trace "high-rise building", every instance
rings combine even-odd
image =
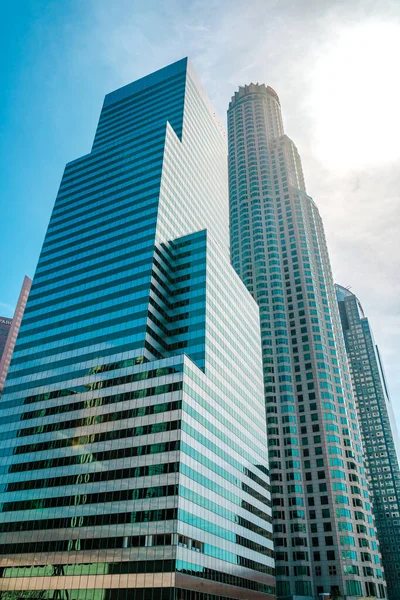
[[[32,282],[29,277],[25,276],[12,320],[0,318],[0,396],[3,389],[8,370],[18,334],[25,308]],[[2,331],[2,321],[9,322],[8,329],[8,333],[5,339],[3,338]]]
[[[222,129],[186,58],[106,96],[91,153],[67,164],[49,225],[0,404],[1,448],[1,590],[3,598],[53,598],[73,600],[152,600],[273,599],[274,569],[258,308],[230,264],[226,144]]]
[[[397,438],[397,430],[385,375],[378,347],[375,343],[369,320],[365,316],[360,302],[354,294],[343,286],[336,285],[336,293],[359,416],[360,425],[370,482],[376,526],[388,588],[388,596],[390,600],[399,600],[400,594],[400,472],[395,442]]]
[[[0,317],[0,361],[3,355],[5,346],[12,322],[12,318],[4,317]]]
[[[317,206],[306,192],[300,157],[295,145],[284,133],[279,97],[272,88],[255,83],[239,88],[232,98],[228,112],[231,254],[232,264],[260,306],[274,534],[278,599],[313,600],[331,592],[340,593],[348,600],[370,595],[384,598],[386,588],[367,485],[358,420],[322,221]]]

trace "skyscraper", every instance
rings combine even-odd
[[[322,221],[317,207],[306,191],[300,156],[293,142],[284,133],[279,97],[272,88],[256,83],[239,88],[232,98],[228,112],[231,254],[232,264],[260,306],[275,549],[276,555],[277,594],[280,599],[313,600],[322,593],[339,592],[350,600],[365,594],[385,598],[385,586],[367,484],[357,415]]]
[[[212,108],[186,58],[106,96],[91,153],[67,164],[44,243],[1,402],[1,589],[6,598],[61,598],[71,600],[165,600],[231,598],[272,599],[274,590],[271,512],[269,491],[258,308],[229,263],[228,199],[225,138]]]
[[[4,319],[10,322],[7,335],[3,345],[3,338],[0,332],[0,396],[3,389],[8,370],[18,334],[32,282],[29,277],[25,276],[12,320]],[[0,317],[0,328],[1,326],[1,319]]]
[[[400,471],[395,444],[397,433],[391,402],[378,347],[375,343],[369,321],[365,316],[360,302],[354,294],[344,287],[336,284],[336,293],[358,410],[361,430],[369,474],[377,532],[382,554],[382,559],[388,586],[388,596],[390,600],[397,600],[400,596]]]
[[[3,355],[4,351],[4,350],[9,332],[12,323],[12,319],[7,317],[0,317],[0,361]]]

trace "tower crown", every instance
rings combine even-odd
[[[246,95],[254,93],[265,93],[273,97],[277,101],[280,107],[280,101],[278,95],[273,88],[264,84],[264,83],[260,84],[258,83],[252,83],[243,86],[239,86],[239,90],[233,95],[231,99],[230,106],[231,106],[237,101]]]

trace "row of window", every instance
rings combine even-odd
[[[16,455],[78,446],[92,444],[105,441],[117,440],[177,430],[181,428],[181,421],[170,421],[172,422],[157,423],[141,426],[122,429],[117,429],[105,432],[101,432],[83,435],[70,438],[59,438],[52,440],[19,446],[12,448],[6,448],[0,451],[0,456]]]
[[[152,573],[172,573],[176,571],[192,576],[262,592],[267,593],[274,593],[275,589],[273,586],[219,571],[181,560],[176,561],[171,559],[159,560],[138,561],[113,563],[92,563],[58,564],[43,566],[6,567],[0,574],[0,578],[31,577],[48,577],[94,575],[109,575]],[[182,545],[183,536],[179,536],[178,545]]]
[[[66,429],[74,429],[80,427],[85,427],[122,420],[124,420],[178,410],[182,408],[182,401],[176,401],[174,402],[169,402],[119,411],[100,414],[94,414],[84,417],[76,419],[54,422],[29,428],[9,431],[0,435],[0,440],[9,439],[15,437],[20,437],[50,433]],[[147,388],[130,392],[134,399],[163,394],[180,390],[182,389],[182,382],[176,382],[172,384],[166,384],[152,388]]]

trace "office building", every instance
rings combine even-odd
[[[12,320],[0,318],[0,396],[3,389],[8,370],[18,334],[32,282],[30,278],[25,276]],[[3,324],[2,321],[6,322],[3,330],[2,328]],[[7,331],[7,335],[5,338],[3,332]]]
[[[12,319],[7,317],[0,317],[0,360],[2,358],[7,339],[10,328],[12,323]]]
[[[258,307],[229,263],[229,244],[226,140],[218,119],[186,58],[106,96],[91,152],[66,166],[38,264],[2,398],[1,432],[2,484],[0,537],[1,569],[0,588],[4,597],[82,600],[209,600],[230,598],[272,600],[275,591],[273,553]]]
[[[390,396],[378,347],[375,343],[369,320],[365,316],[360,302],[354,294],[343,286],[336,285],[336,293],[358,410],[359,419],[368,468],[376,526],[388,588],[388,596],[390,600],[397,600],[400,596],[400,473],[395,443],[397,433]]]
[[[279,97],[272,88],[257,83],[238,88],[231,101],[228,112],[231,254],[232,264],[258,303],[260,308],[274,533],[276,557],[277,597],[283,600],[314,600],[324,594],[341,594],[348,600],[366,596],[386,597],[386,589],[368,489],[358,420],[322,221],[317,206],[306,191],[300,156],[293,142],[284,132]]]

